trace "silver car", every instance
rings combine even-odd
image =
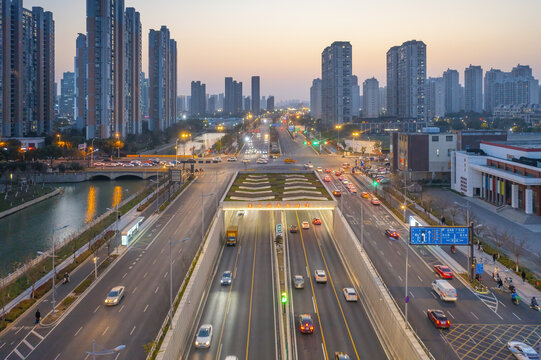
[[[305,285],[304,278],[302,275],[295,275],[293,280],[295,288],[300,289],[304,288],[304,283]]]
[[[121,301],[124,296],[125,292],[125,287],[123,286],[117,286],[113,288],[112,288],[110,292],[108,294],[105,300],[105,305],[109,306],[113,306],[117,305]]]
[[[220,281],[221,285],[231,285],[232,279],[232,275],[231,271],[225,271],[222,275],[221,279]]]
[[[194,344],[196,348],[209,348],[211,343],[213,330],[212,325],[208,324],[203,324],[200,328],[196,337],[195,342]]]

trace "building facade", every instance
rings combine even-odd
[[[321,119],[322,113],[322,105],[321,101],[322,101],[321,95],[322,85],[322,80],[318,78],[312,81],[312,85],[310,89],[310,109],[312,116],[316,119]]]
[[[74,120],[75,106],[75,72],[64,72],[61,80],[61,84],[60,88],[61,92],[59,106],[59,110],[60,116],[67,118],[70,122]]]
[[[359,83],[358,82],[358,78],[356,75],[352,75],[351,80],[351,112],[352,118],[355,117],[359,117],[361,108],[363,106]]]
[[[125,87],[124,96],[125,116],[123,125],[121,127],[121,132],[124,137],[127,134],[142,134],[141,95],[142,48],[142,27],[140,19],[140,14],[134,8],[126,7],[125,20],[126,28],[125,35]]]
[[[475,66],[471,65],[465,69],[465,85],[464,108],[466,112],[472,112],[481,113],[483,109],[483,69],[479,66]]]
[[[459,113],[460,109],[460,93],[459,74],[457,70],[449,69],[443,73],[444,90],[445,102],[444,101],[445,114]]]
[[[201,81],[192,81],[191,84],[190,111],[191,115],[197,117],[206,115],[206,85],[201,83]]]
[[[242,86],[242,82],[237,82],[231,77],[225,77],[225,93],[223,110],[224,114],[229,115],[237,114],[241,113],[243,109]]]
[[[352,60],[352,48],[350,42],[334,42],[323,50],[322,55],[322,120],[329,125],[333,125],[347,123],[352,121],[351,92]]]
[[[74,59],[75,87],[75,125],[78,130],[83,130],[87,124],[87,49],[87,38],[85,34],[79,33],[76,40],[76,54]]]
[[[378,80],[374,78],[370,78],[363,82],[363,118],[377,118],[379,115],[380,106],[379,105],[379,84]]]
[[[444,81],[442,77],[435,78],[431,77],[427,79],[426,86],[426,93],[427,115],[427,120],[432,120],[436,118],[442,118],[445,114],[445,92]]]
[[[251,112],[256,115],[258,115],[261,113],[260,92],[260,77],[258,76],[252,76],[251,81]]]
[[[274,112],[275,107],[274,102],[274,96],[270,95],[267,99],[266,105],[267,103],[266,110],[269,112]]]

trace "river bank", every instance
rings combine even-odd
[[[18,205],[8,209],[0,212],[0,219],[8,216],[24,209],[45,200],[49,198],[57,195],[61,193],[62,192],[60,188],[55,188],[57,189],[51,189],[51,191],[45,194],[31,200],[29,200]]]

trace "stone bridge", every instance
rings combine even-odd
[[[161,168],[90,168],[83,171],[39,174],[35,176],[35,182],[56,183],[67,182],[65,183],[80,182],[89,180],[110,179],[108,180],[135,178],[142,179],[154,179],[158,176],[162,176],[168,173],[169,169],[159,167]]]

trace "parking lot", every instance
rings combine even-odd
[[[442,331],[442,335],[459,358],[467,360],[480,359],[513,359],[514,357],[507,348],[508,341],[521,341],[538,349],[541,339],[541,325],[484,324],[456,324],[448,331]]]

